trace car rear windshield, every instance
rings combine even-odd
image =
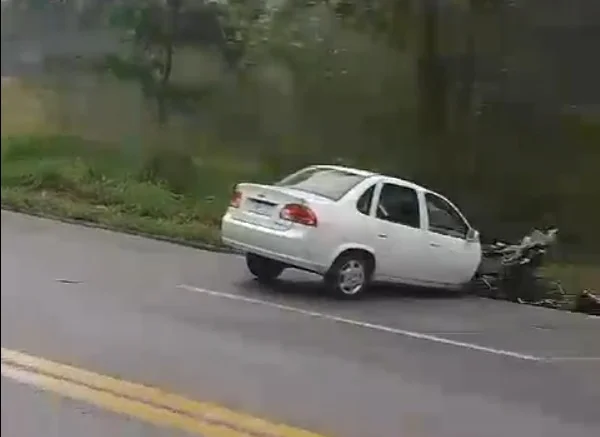
[[[338,169],[310,167],[297,173],[290,175],[274,185],[287,187],[315,194],[336,201],[340,199],[349,191],[366,177],[353,173]]]

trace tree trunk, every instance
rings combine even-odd
[[[164,62],[162,66],[162,72],[157,91],[158,121],[159,125],[164,127],[168,122],[168,106],[167,97],[168,87],[171,76],[173,65],[174,38],[177,27],[178,16],[182,3],[178,0],[168,0],[167,7],[168,5],[165,27],[163,35]]]
[[[445,130],[447,115],[447,92],[448,84],[446,66],[439,51],[439,6],[436,0],[429,0],[423,4],[420,46],[417,73],[418,71],[419,101],[419,116],[421,132],[426,136],[442,134]]]

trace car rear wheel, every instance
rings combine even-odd
[[[328,289],[337,297],[347,299],[354,299],[360,297],[368,287],[372,271],[372,264],[369,259],[359,252],[354,252],[340,256],[334,263],[328,272],[325,277],[325,282]]]
[[[263,257],[259,255],[248,253],[246,256],[246,261],[249,271],[261,282],[266,283],[271,282],[277,278],[284,270],[285,266],[277,261]]]

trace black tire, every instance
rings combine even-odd
[[[248,253],[246,256],[246,262],[249,270],[261,283],[269,283],[277,279],[286,267],[277,261],[263,257],[259,255]]]
[[[368,287],[372,276],[374,265],[372,258],[368,255],[359,251],[344,253],[337,258],[325,276],[325,284],[329,292],[338,298],[345,299],[356,299],[362,296]],[[354,270],[355,280],[348,280],[348,275],[352,276],[351,270]]]

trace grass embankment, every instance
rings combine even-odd
[[[268,177],[269,172],[244,163],[237,164],[229,160],[200,161],[172,152],[154,152],[155,159],[145,159],[125,148],[88,142],[72,137],[55,136],[51,137],[13,137],[2,141],[1,195],[3,205],[26,212],[98,223],[117,229],[219,246],[218,229],[219,220],[228,203],[233,185],[241,180],[260,180]],[[545,270],[548,275],[561,281],[566,290],[574,297],[583,289],[600,290],[600,269],[596,266],[562,265],[550,265]]]
[[[544,268],[543,272],[545,276],[558,280],[566,291],[574,298],[584,290],[597,293],[600,292],[600,266],[589,264],[551,264]]]
[[[3,205],[18,210],[99,223],[119,229],[218,245],[218,222],[228,203],[233,184],[241,179],[254,177],[253,172],[226,162],[201,162],[173,152],[158,153],[154,161],[129,154],[127,148],[117,148],[111,145],[91,144],[78,138],[56,137],[23,137],[2,139],[1,193]]]

